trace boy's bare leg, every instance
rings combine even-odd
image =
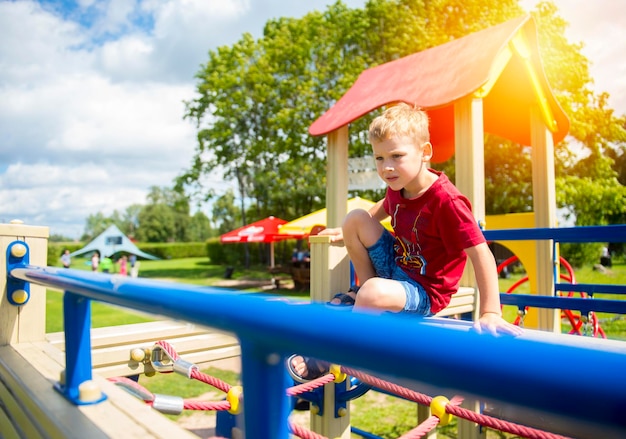
[[[377,242],[381,235],[383,229],[379,222],[375,221],[365,210],[357,209],[348,213],[342,226],[343,240],[361,286],[365,280],[375,276],[375,272],[368,255],[367,248]],[[357,296],[351,291],[346,293],[354,299]],[[339,299],[334,299],[330,302],[335,305],[340,303]]]
[[[357,295],[351,292],[346,293],[355,298],[355,308],[366,308],[370,310],[389,311],[398,312],[403,310],[406,300],[406,294],[403,286],[397,281],[377,277],[366,249],[376,244],[383,232],[383,226],[375,220],[364,210],[357,209],[349,212],[345,219],[342,227],[343,239],[361,286]],[[300,375],[305,376],[309,372],[302,356],[297,356],[292,359],[292,366]],[[330,303],[339,304],[339,299],[333,299]]]
[[[371,262],[367,249],[375,244],[380,238],[383,232],[383,227],[379,222],[372,218],[368,212],[364,210],[358,209],[349,212],[344,221],[342,228],[344,241],[348,254],[353,265],[357,276],[362,285],[369,279],[376,276],[376,274]]]
[[[376,277],[376,273],[370,259],[367,249],[377,243],[384,230],[380,222],[372,218],[369,213],[363,210],[357,209],[347,214],[342,227],[344,242],[361,286],[358,295],[347,293],[355,298],[355,307],[398,312],[403,309],[406,301],[406,295],[403,285],[393,280]]]
[[[356,297],[354,308],[359,308],[382,312],[384,311],[399,312],[403,310],[406,303],[406,292],[402,284],[395,280],[376,277],[372,277],[362,284]]]

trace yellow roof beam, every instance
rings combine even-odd
[[[537,75],[534,68],[531,57],[531,51],[521,30],[516,33],[510,42],[516,52],[522,59],[532,84],[533,89],[538,100],[539,107],[542,118],[550,131],[555,132],[557,131],[558,126]]]

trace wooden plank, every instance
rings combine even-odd
[[[474,301],[475,301],[473,296],[462,296],[455,298],[448,306],[448,308],[453,307],[455,307],[463,305],[474,305]]]
[[[217,360],[241,356],[241,350],[237,338],[229,334],[204,327],[183,322],[169,321],[161,321],[114,327],[98,328],[91,330],[92,346],[92,366],[95,372],[104,377],[126,376],[154,371],[149,364],[138,363],[130,358],[131,351],[137,348],[148,351],[153,348],[156,342],[160,340],[166,340],[181,358],[200,367]],[[64,363],[64,334],[60,333],[48,334],[49,346],[53,346],[57,352],[45,352],[50,358],[61,358],[60,364]]]
[[[197,437],[169,420],[146,404],[100,376],[94,375],[94,380],[107,397],[105,401],[98,404],[75,406],[69,402],[51,386],[58,378],[63,368],[54,358],[47,358],[46,352],[60,352],[56,348],[42,343],[17,345],[15,350],[11,347],[0,348],[0,361],[6,363],[14,382],[12,387],[18,388],[19,401],[23,401],[24,410],[32,419],[32,423],[45,433],[45,437],[84,438],[136,437],[149,438],[180,438],[189,439]]]
[[[223,334],[219,334],[209,333],[210,334],[193,335],[186,337],[168,338],[167,341],[173,348],[179,356],[183,357],[188,354],[225,347],[238,345],[237,339]],[[92,348],[92,363],[95,365],[104,365],[122,362],[126,363],[130,361],[130,353],[132,349],[152,349],[160,339],[155,339],[136,343],[132,342],[128,344],[123,344],[115,346],[109,346],[102,348]]]
[[[169,339],[182,335],[201,334],[211,331],[217,333],[220,331],[201,326],[183,322],[164,320],[159,321],[99,328],[95,328],[91,330],[91,338],[92,348],[120,345],[129,342],[133,343],[152,342],[156,340]],[[62,351],[64,348],[64,332],[58,332],[56,333],[50,333],[46,335],[47,340],[54,345],[57,345]]]
[[[15,428],[11,420],[4,411],[0,410],[0,437],[4,439],[20,439],[27,436],[23,435],[25,434],[20,434]],[[2,396],[0,396],[0,401],[3,401]],[[33,439],[37,439],[34,436]]]
[[[241,353],[239,345],[226,348],[213,349],[202,352],[182,355],[181,358],[201,368],[205,367],[212,362],[219,360],[231,358],[240,357]],[[94,364],[94,373],[107,378],[111,377],[135,375],[136,374],[142,374],[146,372],[153,372],[152,368],[143,364],[131,363],[127,361],[126,363],[111,364],[107,365]]]
[[[473,288],[469,287],[460,287],[457,293],[452,296],[450,304],[445,308],[435,315],[441,317],[454,316],[452,315],[474,312],[476,307],[476,296]]]
[[[8,437],[25,438],[33,439],[42,437],[40,433],[35,427],[28,415],[18,401],[14,397],[10,389],[0,384],[0,415],[0,438]],[[4,373],[0,369],[0,375]],[[3,378],[0,376],[0,382]]]
[[[146,404],[112,383],[98,375],[93,378],[108,397],[105,402],[99,404],[79,406],[79,410],[93,422],[110,438],[126,437],[130,438],[197,439],[196,435],[180,427]]]
[[[472,312],[476,309],[473,305],[465,305],[467,306],[463,306],[452,308],[453,309],[447,308],[436,314],[437,317],[441,317],[452,316],[459,314],[462,314]]]
[[[14,419],[19,423],[21,429],[32,428],[39,432],[39,436],[49,437],[78,438],[107,438],[104,434],[83,416],[59,393],[53,389],[53,384],[49,378],[38,372],[28,360],[24,358],[10,346],[0,347],[0,372],[4,383],[20,406],[22,412],[28,419]],[[57,365],[56,377],[61,373]]]

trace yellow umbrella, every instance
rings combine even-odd
[[[302,237],[310,234],[313,227],[318,226],[326,226],[327,218],[327,209],[324,208],[279,226],[279,233],[282,235],[289,235]],[[355,209],[360,209],[369,210],[375,203],[369,200],[363,199],[359,197],[348,199],[347,204],[347,211],[349,212]],[[381,223],[391,231],[390,219],[388,218]]]

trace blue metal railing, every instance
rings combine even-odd
[[[56,387],[69,399],[76,402],[80,384],[91,379],[90,339],[89,335],[90,301],[95,300],[224,330],[236,334],[240,341],[242,354],[242,380],[245,391],[244,406],[245,428],[259,438],[288,439],[287,420],[291,405],[285,389],[292,384],[284,366],[285,357],[296,352],[398,379],[405,385],[424,383],[451,391],[513,406],[543,412],[602,433],[603,437],[626,437],[626,418],[622,415],[626,409],[626,344],[595,340],[592,347],[585,341],[562,344],[555,340],[520,337],[496,337],[434,325],[426,320],[392,315],[374,315],[360,312],[344,313],[329,309],[323,305],[290,301],[269,296],[240,295],[220,288],[198,287],[73,270],[31,266],[18,257],[7,258],[7,276],[12,281],[31,282],[65,291],[64,312],[66,343],[66,381]],[[581,374],[576,365],[602,364],[602,375]]]
[[[514,229],[496,230],[483,230],[486,239],[491,241],[550,240],[554,243],[562,242],[577,243],[602,242],[626,242],[626,225],[612,225],[608,226],[592,226],[561,228]],[[543,308],[576,310],[587,314],[593,311],[626,314],[626,301],[619,300],[599,299],[591,300],[584,298],[544,296],[516,294],[501,294],[501,304],[506,305],[515,305],[523,309],[527,306]],[[560,291],[587,293],[591,299],[595,293],[610,294],[626,294],[626,286],[622,285],[590,284],[559,284],[555,274],[555,292]]]
[[[617,243],[626,242],[626,225],[608,225],[606,226],[587,226],[556,228],[536,228],[530,229],[526,228],[514,229],[488,230],[484,230],[483,233],[488,240],[495,241],[520,240],[552,240],[556,242],[582,243],[597,242],[612,242]]]

